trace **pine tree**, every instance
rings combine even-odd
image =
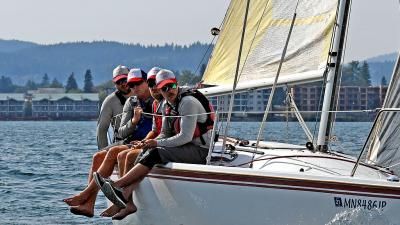
[[[68,78],[66,86],[65,85],[66,91],[67,93],[71,91],[72,90],[77,90],[78,88],[77,82],[76,81],[74,77],[74,73],[72,72],[70,76]]]
[[[13,92],[15,88],[13,82],[12,84],[12,80],[8,77],[2,76],[0,78],[0,93],[6,93]]]
[[[381,86],[387,86],[387,81],[385,77],[386,76],[382,76],[381,81]]]
[[[92,80],[91,70],[89,69],[87,69],[85,74],[84,81],[84,86],[83,90],[85,93],[89,93],[93,92],[93,88],[94,86]]]
[[[369,67],[368,63],[365,60],[362,65],[359,69],[359,74],[361,82],[360,85],[363,86],[371,86],[371,78],[370,74]]]
[[[25,86],[26,90],[36,90],[38,85],[33,81],[31,80],[29,80],[27,81]]]
[[[40,85],[42,87],[48,87],[50,85],[49,78],[47,74],[46,72],[42,78],[42,81]]]
[[[55,77],[52,81],[52,82],[49,86],[49,87],[54,88],[62,88],[63,86]]]

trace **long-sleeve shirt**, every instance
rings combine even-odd
[[[121,120],[120,125],[118,129],[118,136],[120,139],[124,139],[128,137],[129,135],[133,135],[136,130],[140,125],[142,124],[138,124],[134,125],[131,121],[134,116],[134,108],[137,106],[141,106],[144,112],[149,112],[151,113],[152,108],[151,108],[153,100],[153,99],[154,98],[150,97],[144,101],[143,100],[139,100],[136,96],[132,96],[128,98],[123,107],[122,117]],[[142,113],[142,119],[148,119],[152,121],[152,116],[150,115],[143,115]],[[149,130],[150,132],[151,127],[139,127],[141,129],[146,129],[148,130],[144,132],[142,132],[147,134]]]
[[[202,105],[195,97],[191,96],[184,96],[180,101],[178,107],[179,116],[183,116],[179,118],[180,122],[180,132],[176,135],[174,128],[168,120],[170,118],[163,117],[162,127],[160,135],[156,138],[157,142],[157,146],[164,147],[172,147],[181,146],[190,142],[201,147],[202,145],[200,138],[193,138],[194,133],[196,128],[197,122],[203,123],[206,121],[207,117],[206,111]],[[205,147],[209,145],[211,137],[211,129],[206,133],[202,135],[206,143]],[[185,90],[182,88],[179,89],[179,94]],[[188,116],[184,115],[193,115],[195,114],[202,114],[204,115]]]
[[[123,106],[121,102],[114,92],[106,97],[102,104],[99,117],[98,119],[97,128],[97,140],[98,148],[99,150],[104,148],[104,147],[108,146],[107,133],[110,123],[113,127],[114,131],[118,129],[120,124],[120,116],[116,116],[122,113]]]

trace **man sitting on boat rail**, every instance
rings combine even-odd
[[[126,66],[118,65],[113,71],[113,78],[112,80],[117,90],[106,97],[102,104],[98,120],[97,127],[97,139],[98,149],[100,150],[108,146],[107,136],[107,132],[110,125],[111,124],[114,130],[114,141],[118,141],[115,134],[119,127],[120,123],[120,117],[118,117],[122,112],[123,107],[127,98],[133,94],[127,84],[127,76],[129,71]]]
[[[148,86],[146,82],[147,74],[139,69],[131,69],[128,74],[127,81],[128,86],[131,88],[134,95],[128,98],[124,106],[121,124],[118,130],[118,135],[121,139],[125,139],[129,143],[130,141],[141,140],[146,137],[152,127],[152,115],[142,115],[142,111],[152,113],[153,98],[151,96]],[[98,191],[96,184],[92,181],[92,171],[101,171],[101,174],[111,175],[119,153],[133,146],[129,144],[124,144],[122,145],[112,147],[108,150],[103,150],[94,154],[90,173],[89,174],[89,185],[79,194],[63,200],[71,206],[70,211],[75,214],[84,215],[89,217],[93,216],[94,205]]]
[[[213,123],[212,108],[209,104],[208,100],[200,93],[194,90],[186,91],[178,86],[175,75],[170,70],[161,70],[156,77],[157,87],[161,89],[161,92],[167,102],[167,104],[162,122],[162,127],[160,135],[155,139],[150,139],[144,142],[141,147],[148,149],[146,153],[132,169],[125,175],[113,183],[106,180],[98,173],[93,174],[95,180],[105,195],[117,206],[123,209],[113,216],[113,219],[122,219],[128,215],[137,211],[137,209],[132,200],[132,191],[140,180],[147,175],[154,165],[171,162],[205,164],[211,137],[211,131]]]

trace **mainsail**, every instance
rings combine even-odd
[[[249,15],[243,47],[237,90],[244,89],[271,86],[274,80],[294,12],[298,1],[294,0],[279,1],[273,0],[250,0]],[[326,64],[331,41],[338,0],[308,0],[299,2],[297,9],[297,16],[278,83],[295,83],[305,81],[310,82],[322,79]],[[218,90],[224,93],[224,85],[226,93],[231,90],[234,78],[243,23],[244,12],[246,7],[246,1],[238,0],[232,0],[219,37],[203,78],[203,84],[212,85],[219,85]]]
[[[367,162],[389,168],[399,174],[400,172],[400,112],[384,112],[377,122],[378,123],[374,131],[373,131],[375,135],[371,141],[370,148],[367,157]],[[400,56],[399,54],[392,76],[384,103],[382,108],[400,108]]]

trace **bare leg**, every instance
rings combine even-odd
[[[138,163],[126,174],[115,182],[114,185],[116,187],[125,187],[130,185],[130,184],[138,182],[141,178],[147,175],[150,171],[151,170],[147,167],[139,163]]]
[[[126,159],[127,154],[128,154],[131,149],[128,149],[123,151],[118,154],[118,161],[119,175],[121,178],[124,174],[124,166]]]
[[[107,152],[105,149],[94,154],[93,157],[92,164],[89,172],[88,179],[88,184],[90,183],[93,178],[92,174],[94,174],[92,173],[98,170],[98,169],[101,165],[105,158],[107,154]]]
[[[100,156],[103,158],[102,162],[99,168],[97,165],[97,171],[101,176],[107,177],[111,175],[115,164],[117,161],[117,155],[122,151],[127,149],[128,147],[124,145],[120,145],[122,146],[117,146],[113,147],[106,152],[105,159],[103,156],[104,154],[100,152],[95,154],[93,161],[97,161]],[[63,200],[69,205],[79,205],[86,209],[93,208],[97,194],[99,189],[94,181],[95,180],[91,180],[88,186],[81,192],[77,195],[71,198],[65,199]],[[92,197],[94,195],[94,201],[85,201],[88,199],[93,199]]]
[[[88,177],[89,185],[87,186],[90,186],[90,182],[92,179],[92,175],[93,171],[97,171],[100,166],[103,162],[105,157],[106,157],[107,151],[104,151],[104,150],[94,154],[93,157],[91,168]],[[65,203],[71,206],[79,205],[86,201],[89,197],[89,195],[85,195],[81,193],[80,193],[77,195],[62,200],[65,202]]]
[[[122,174],[125,174],[134,167],[134,163],[137,158],[139,155],[141,151],[141,149],[133,149],[127,154],[125,162],[124,173]]]

